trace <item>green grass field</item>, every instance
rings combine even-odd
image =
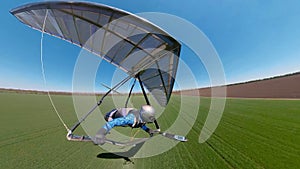
[[[245,99],[228,99],[222,119],[217,129],[211,138],[203,144],[198,144],[198,138],[210,105],[210,99],[201,97],[201,105],[198,117],[192,129],[187,136],[189,141],[184,143],[180,143],[172,149],[157,156],[141,159],[129,159],[133,161],[128,163],[128,159],[112,155],[91,143],[75,142],[67,141],[65,137],[66,132],[56,115],[47,96],[43,95],[4,93],[0,93],[0,112],[1,116],[0,145],[0,168],[123,168],[147,168],[151,169],[166,168],[244,168],[276,168],[280,169],[287,168],[300,168],[300,100],[267,100]],[[53,96],[53,100],[66,123],[71,127],[77,120],[74,110],[71,96]],[[176,118],[163,116],[158,119],[163,129]],[[179,100],[177,96],[173,96],[168,107],[168,111],[174,111],[178,108],[177,104]],[[112,108],[108,98],[104,103],[102,109],[108,109]],[[83,132],[81,127],[78,132]]]

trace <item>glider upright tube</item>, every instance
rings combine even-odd
[[[150,103],[146,93],[144,87],[140,78],[140,73],[137,74],[138,81],[139,79],[140,86],[142,90],[144,97],[146,101],[147,105],[150,105]],[[157,120],[154,120],[154,124],[155,124],[157,130],[160,131],[160,128],[158,123]]]

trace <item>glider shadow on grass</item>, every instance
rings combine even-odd
[[[126,161],[124,162],[128,162],[135,163],[129,158],[132,157],[139,151],[142,146],[143,146],[144,142],[137,144],[133,147],[127,151],[125,152],[119,152],[109,153],[111,152],[107,153],[101,153],[97,155],[98,158],[107,159],[122,159],[122,158]]]

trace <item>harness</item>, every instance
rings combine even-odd
[[[134,123],[132,125],[128,125],[133,128],[138,128],[146,124],[144,123],[139,120],[140,118],[139,111],[137,109],[131,108],[121,108],[119,109],[114,109],[107,113],[104,118],[105,118],[106,121],[108,121],[111,119],[109,118],[114,119],[122,117],[126,117],[127,115],[132,114],[135,116]]]

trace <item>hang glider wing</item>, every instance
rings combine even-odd
[[[85,2],[53,1],[55,2],[41,2],[28,4],[14,9],[10,12],[19,20],[32,28],[62,39],[79,46],[93,53],[120,68],[130,75],[135,78],[138,73],[142,82],[160,105],[165,106],[168,102],[171,95],[175,79],[181,47],[180,43],[160,28],[144,19],[128,12],[101,4]]]

